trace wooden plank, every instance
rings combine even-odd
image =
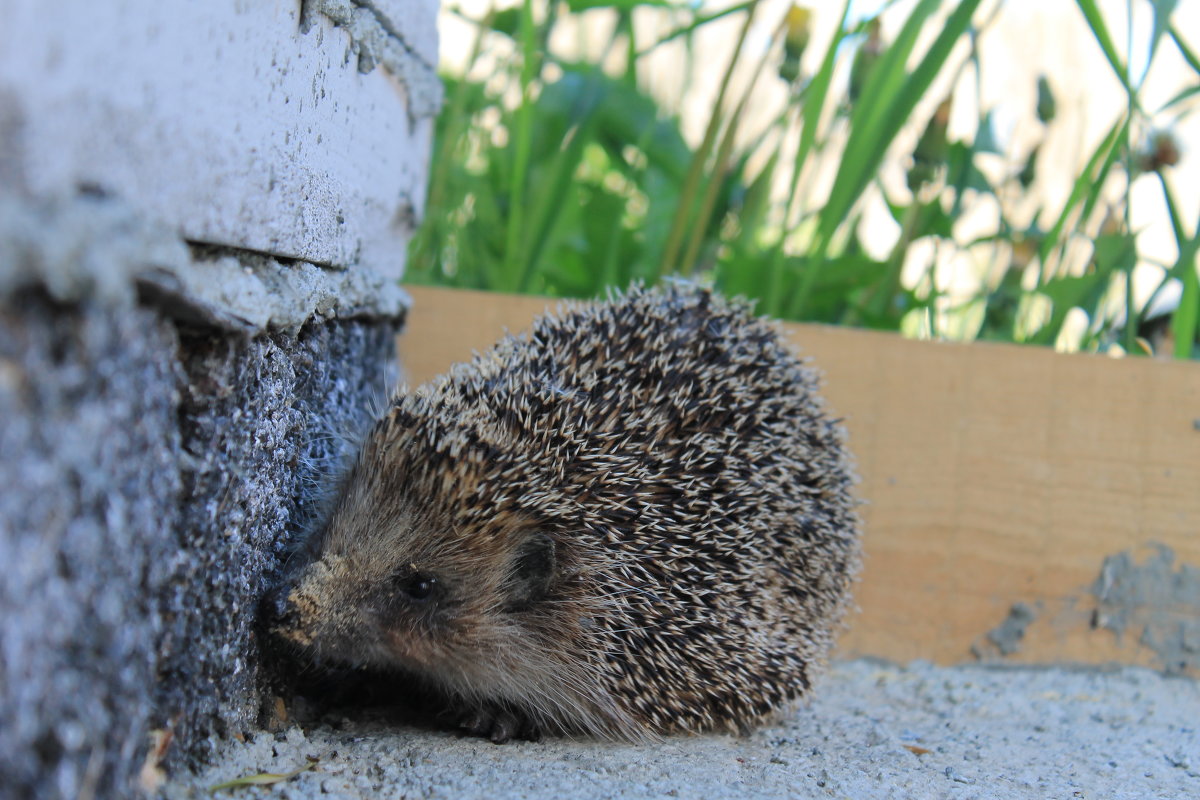
[[[826,397],[846,422],[863,481],[866,563],[857,597],[860,608],[842,639],[841,654],[953,663],[977,659],[1021,662],[1135,663],[1197,674],[1200,663],[1200,364],[1057,354],[1043,349],[991,344],[964,345],[910,341],[888,334],[822,326],[788,324],[792,340],[826,375]],[[402,361],[414,386],[492,344],[504,330],[519,332],[555,300],[411,287],[414,306],[400,346]],[[1022,626],[1022,608],[1001,628],[1016,605],[1023,603],[1032,619]],[[1159,554],[1158,546],[1170,548],[1173,560]]]

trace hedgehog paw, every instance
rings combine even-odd
[[[464,711],[459,718],[458,727],[468,735],[489,738],[494,744],[504,744],[515,738],[536,741],[540,739],[540,732],[534,724],[509,709],[479,707]]]

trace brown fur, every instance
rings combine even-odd
[[[676,287],[650,291],[636,289],[607,303],[573,307],[537,322],[528,338],[510,338],[415,393],[400,396],[371,432],[310,562],[284,588],[273,631],[318,661],[391,669],[420,676],[456,705],[519,718],[532,729],[636,740],[674,731],[746,730],[808,691],[846,609],[860,552],[852,473],[840,426],[829,419],[817,394],[817,377],[788,350],[773,327],[702,289]]]

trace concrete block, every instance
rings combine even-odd
[[[0,797],[125,798],[156,786],[164,770],[197,764],[222,740],[256,728],[268,686],[255,631],[256,605],[291,541],[316,523],[361,430],[386,395],[394,365],[394,340],[409,301],[398,285],[408,237],[421,214],[433,114],[439,102],[433,2],[220,0],[204,3],[115,2],[0,0],[0,505]]]
[[[327,321],[316,315],[290,331],[255,332],[177,316],[178,308],[128,277],[165,253],[180,256],[106,199],[85,198],[63,206],[26,205],[27,236],[0,225],[0,559],[7,567],[0,589],[0,770],[4,797],[125,797],[141,782],[151,731],[171,732],[165,763],[177,767],[201,760],[218,738],[251,730],[258,720],[263,686],[255,628],[256,604],[289,542],[319,519],[326,495],[392,381],[398,317],[379,314]]]
[[[436,46],[432,3],[412,3],[416,13],[405,15],[398,6],[377,17],[368,5],[320,0],[307,5],[283,0],[228,0],[175,4],[138,0],[109,3],[69,0],[56,4],[52,16],[40,0],[0,1],[0,99],[26,187],[37,196],[67,196],[83,187],[119,196],[148,218],[162,221],[187,241],[224,245],[340,268],[358,265],[395,279],[402,273],[406,238],[422,212],[431,116],[437,109],[441,94],[432,59]]]
[[[169,326],[147,311],[82,309],[66,314],[44,295],[21,292],[0,305],[0,557],[5,572],[0,583],[0,767],[3,797],[111,797],[132,786],[149,729],[156,669],[155,645],[162,623],[154,590],[182,554],[175,548],[181,478],[177,463],[180,438],[175,417],[174,335]]]

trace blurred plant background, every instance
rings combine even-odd
[[[673,0],[519,0],[512,6],[447,7],[454,33],[441,44],[458,62],[445,68],[447,101],[437,123],[426,217],[409,250],[408,282],[573,297],[599,296],[609,287],[679,275],[711,282],[726,292],[757,298],[759,311],[787,319],[873,327],[925,338],[1041,343],[1066,349],[1200,358],[1197,252],[1200,242],[1200,193],[1180,180],[1183,160],[1197,160],[1194,113],[1200,103],[1200,42],[1188,40],[1173,0],[1053,3],[1071,28],[1039,32],[1049,67],[1014,86],[1013,41],[1023,38],[1022,16],[1036,9],[1029,0],[974,0],[791,5],[785,2],[680,3]],[[1099,95],[1105,119],[1066,124],[1062,90],[1068,84]],[[1083,51],[1095,57],[1084,64],[1065,57]]]

